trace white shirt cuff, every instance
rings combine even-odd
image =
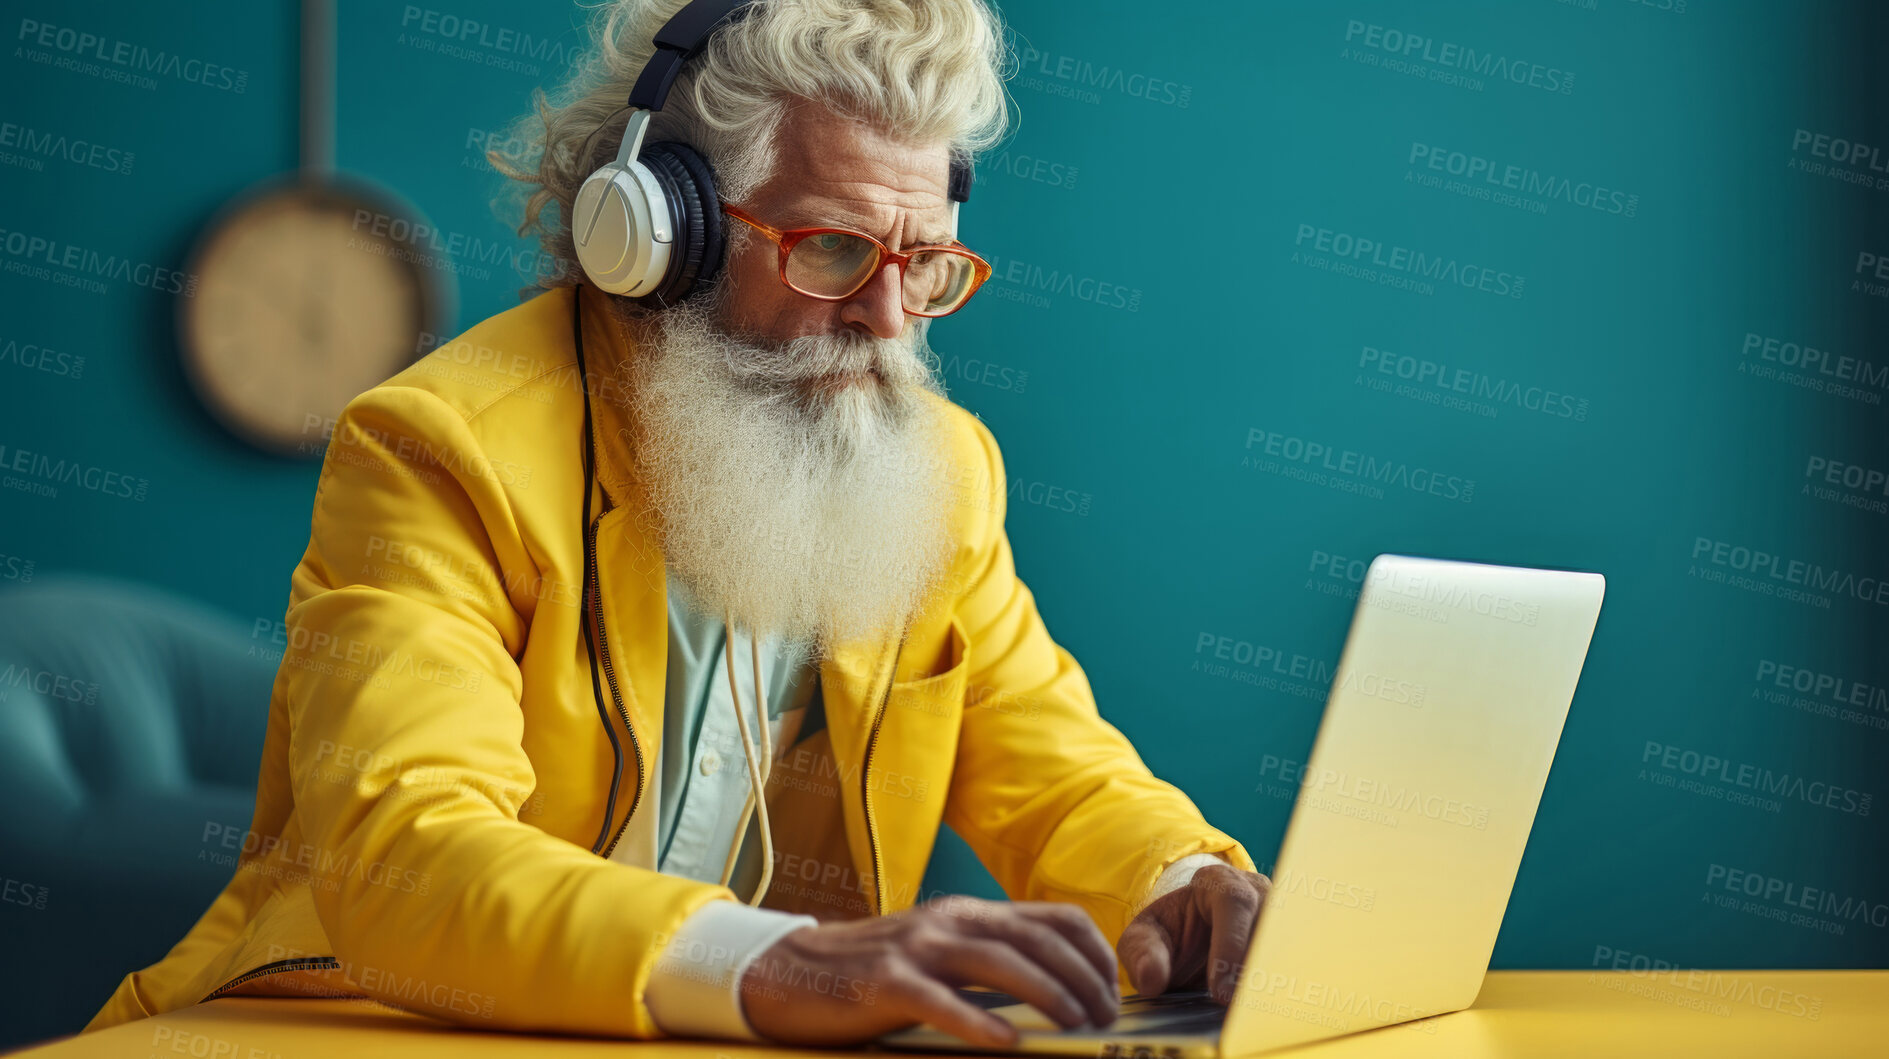
[[[717,900],[703,906],[685,920],[651,973],[644,999],[658,1028],[669,1036],[763,1040],[748,1024],[743,1013],[738,983],[750,963],[785,934],[802,927],[819,925],[815,917],[757,908],[731,900]]]
[[[1216,853],[1196,853],[1181,858],[1168,866],[1158,878],[1154,886],[1142,903],[1143,908],[1169,893],[1188,884],[1196,873],[1203,867],[1218,864],[1226,865],[1232,863]]]

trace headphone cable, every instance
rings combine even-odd
[[[759,715],[762,763],[757,763],[754,742],[750,735],[746,716],[741,707],[735,675],[732,640],[734,626],[730,617],[725,623],[729,632],[724,638],[724,655],[730,691],[751,783],[751,787],[723,867],[721,885],[729,886],[751,815],[759,812],[763,861],[759,883],[747,904],[759,907],[771,884],[773,853],[770,823],[765,798],[765,786],[773,765],[773,749],[760,664],[758,642],[750,630],[751,661]]]

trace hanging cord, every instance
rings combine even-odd
[[[768,718],[759,657],[758,641],[750,634],[752,668],[760,722],[763,766],[757,763],[754,742],[750,734],[746,716],[741,708],[734,671],[732,639],[733,622],[725,621],[730,633],[724,637],[724,652],[730,690],[751,781],[751,787],[723,868],[721,885],[729,885],[750,818],[758,810],[760,820],[763,863],[761,878],[748,903],[758,908],[770,887],[773,864],[771,830],[765,798],[765,786],[773,765],[772,738]]]

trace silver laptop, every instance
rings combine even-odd
[[[1605,582],[1602,575],[1381,555],[1366,573],[1314,746],[1304,763],[1262,748],[1254,764],[1255,797],[1296,797],[1266,905],[1254,931],[1234,999],[1224,1008],[1200,992],[1124,998],[1119,1019],[1106,1029],[1062,1029],[1041,1013],[1002,994],[967,989],[962,995],[1019,1026],[1018,1053],[1078,1054],[1110,1059],[1237,1057],[1379,1027],[1411,1022],[1396,1032],[1435,1031],[1420,1019],[1469,1007],[1479,993],[1601,606]],[[880,1038],[887,1046],[942,1051],[976,1050],[958,1038],[922,1025]]]

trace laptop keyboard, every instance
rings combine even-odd
[[[1173,992],[1149,997],[1133,995],[1122,999],[1117,1020],[1106,1028],[1088,1031],[1117,1036],[1161,1035],[1166,1036],[1216,1035],[1223,1023],[1228,1009],[1213,1001],[1205,990]],[[986,1011],[1023,1004],[1016,998],[1006,994],[980,990],[960,989],[959,996]],[[1121,1059],[1146,1059],[1141,1054],[1145,1049],[1120,1051]],[[1112,1052],[1101,1059],[1117,1059]]]
[[[1122,1000],[1120,1011],[1125,1014],[1188,1008],[1200,1009],[1208,1004],[1224,1012],[1224,1008],[1214,1003],[1206,990],[1173,992],[1149,997],[1132,995]]]

